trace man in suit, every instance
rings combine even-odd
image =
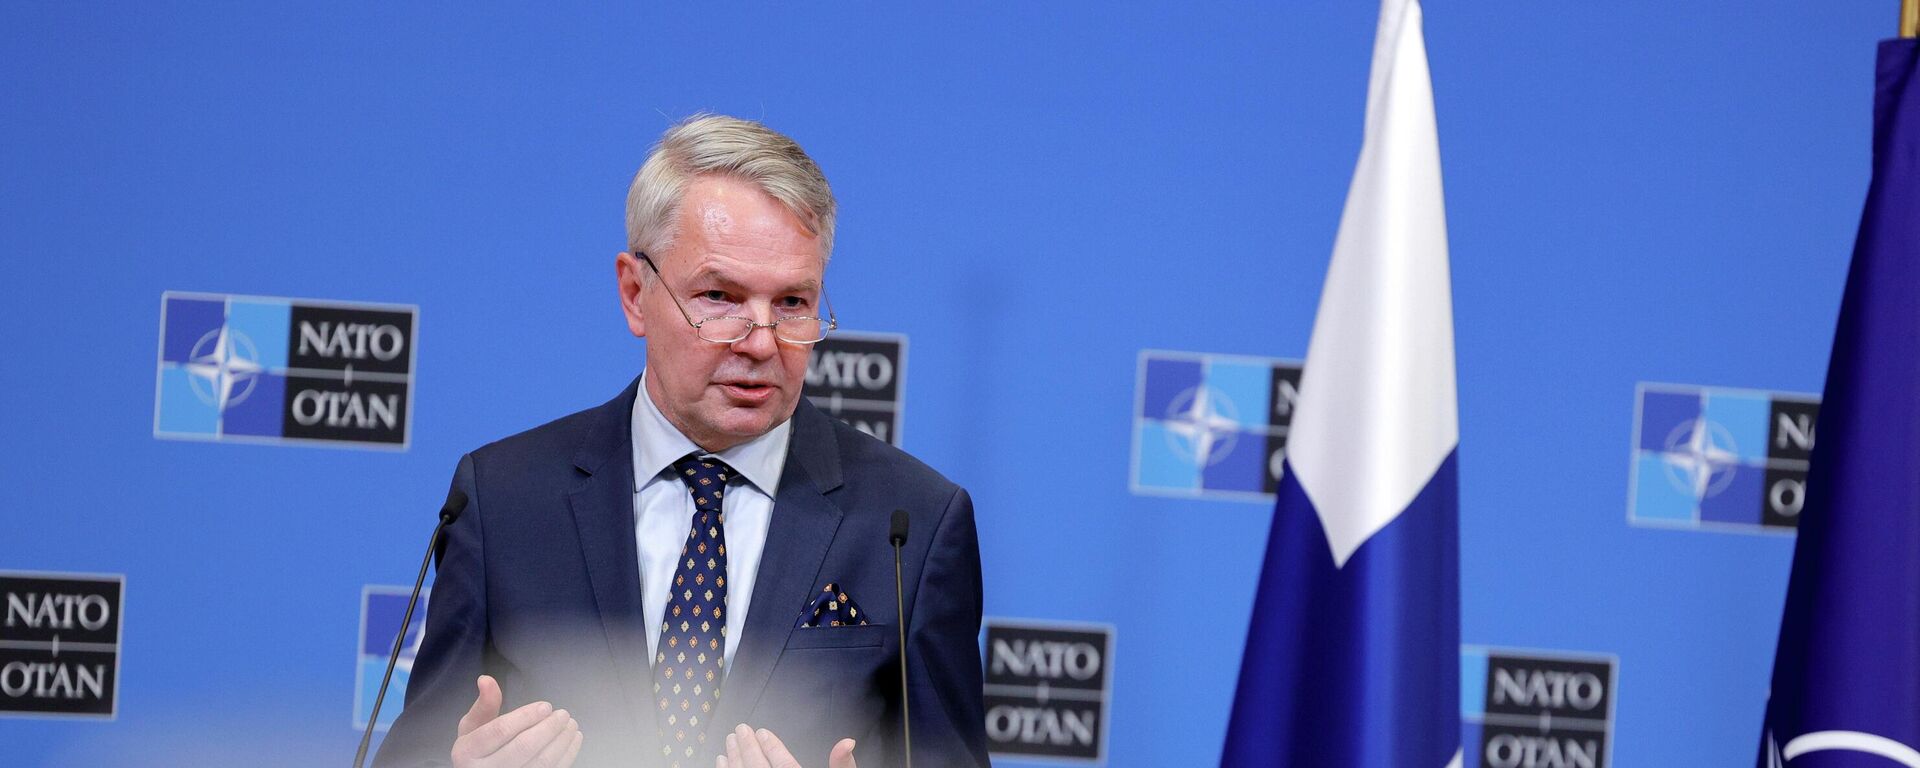
[[[629,329],[648,346],[643,374],[610,402],[475,450],[460,460],[453,482],[471,501],[447,533],[404,709],[381,748],[376,765],[603,765],[851,768],[855,749],[870,767],[903,765],[902,710],[911,711],[913,758],[921,766],[987,765],[978,636],[982,607],[980,566],[970,498],[964,490],[899,450],[828,417],[801,398],[810,347],[835,326],[822,281],[833,238],[835,203],[823,174],[797,143],[755,122],[703,115],[669,129],[635,177],[626,208],[629,250],[617,256],[619,296]],[[902,579],[910,683],[901,690],[890,519],[896,509],[909,515]]]

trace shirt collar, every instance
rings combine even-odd
[[[769,497],[777,497],[777,486],[785,463],[792,423],[790,417],[768,432],[743,443],[715,453],[706,452],[685,435],[666,418],[648,394],[643,373],[630,420],[632,433],[635,492],[666,470],[675,462],[690,453],[716,456]]]

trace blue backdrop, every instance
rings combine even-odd
[[[673,120],[702,109],[761,119],[798,139],[829,173],[843,210],[829,284],[844,327],[909,336],[904,446],[975,494],[991,616],[1114,625],[1109,765],[1202,765],[1217,759],[1271,509],[1262,502],[1137,495],[1128,487],[1137,366],[1142,349],[1301,358],[1360,135],[1375,4],[1064,4],[981,13],[874,6],[681,8],[9,3],[0,13],[0,341],[0,447],[0,570],[117,573],[127,578],[118,716],[111,721],[0,718],[0,763],[11,765],[341,764],[349,758],[361,587],[408,582],[457,456],[476,445],[610,398],[642,366],[642,345],[624,331],[613,286],[625,186],[651,141]],[[1790,536],[1630,526],[1627,515],[1637,384],[1651,381],[1817,393],[1867,175],[1873,41],[1891,34],[1896,3],[1436,2],[1426,7],[1454,263],[1461,434],[1462,641],[1477,646],[1561,649],[1618,659],[1614,766],[1741,765],[1753,756],[1792,544]],[[401,452],[156,440],[152,432],[159,303],[169,289],[418,305],[411,446]],[[1067,483],[1021,484],[1033,462],[1048,462]]]

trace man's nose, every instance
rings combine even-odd
[[[777,352],[779,343],[772,325],[771,312],[767,312],[764,323],[760,317],[753,317],[754,324],[745,338],[733,343],[731,347],[735,353],[757,360],[763,360],[771,357]],[[756,316],[763,314],[755,311]]]

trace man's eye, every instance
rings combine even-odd
[[[713,302],[724,302],[728,301],[728,296],[724,291],[716,290],[708,290],[700,293],[699,298]]]
[[[779,304],[782,309],[803,309],[808,305],[807,301],[803,298],[795,296],[789,296],[780,300]]]

